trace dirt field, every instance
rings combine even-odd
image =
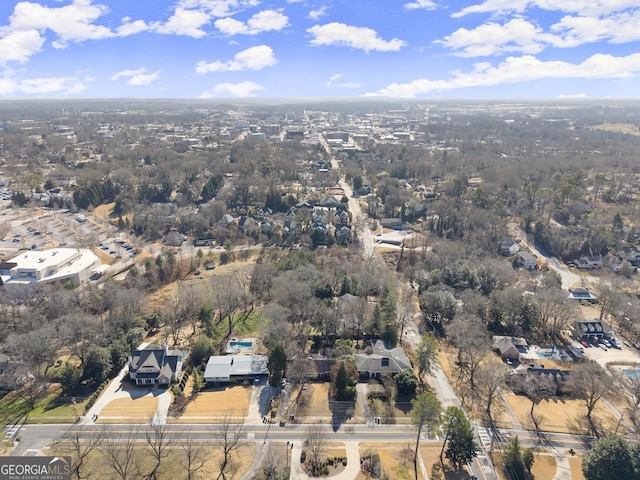
[[[97,423],[122,423],[122,419],[126,419],[130,423],[148,423],[155,413],[158,406],[158,399],[150,394],[149,395],[133,399],[131,398],[122,398],[114,400],[108,404],[101,412]]]
[[[178,422],[189,423],[189,422],[200,423],[209,421],[213,422],[216,417],[223,417],[229,415],[233,417],[243,417],[248,413],[251,390],[251,386],[234,386],[202,391],[198,395],[195,400],[191,401],[186,408],[184,413],[174,421]]]

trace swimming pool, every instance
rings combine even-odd
[[[233,353],[239,350],[249,350],[253,348],[253,341],[252,341],[231,340],[228,345],[227,352],[228,353]]]
[[[541,348],[536,352],[538,357],[542,359],[545,359],[561,361],[569,361],[570,357],[566,354],[563,348],[553,347],[548,348]]]
[[[622,373],[626,375],[627,377],[631,379],[635,379],[640,377],[640,369],[636,368],[632,369],[622,369]]]

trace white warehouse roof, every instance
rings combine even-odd
[[[20,284],[47,283],[72,279],[80,283],[87,280],[101,264],[100,260],[90,249],[62,248],[53,248],[45,250],[31,250],[23,252],[10,260],[0,264],[0,277],[5,284],[15,283]]]

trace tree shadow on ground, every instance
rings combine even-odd
[[[355,401],[329,401],[329,408],[332,414],[331,423],[332,429],[335,433],[340,429],[341,425],[353,417],[355,412]]]

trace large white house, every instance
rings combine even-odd
[[[0,263],[0,274],[3,284],[38,284],[72,280],[79,284],[88,280],[96,270],[100,270],[101,261],[90,249],[64,248],[53,248],[45,250],[32,250],[26,251],[7,261]]]

